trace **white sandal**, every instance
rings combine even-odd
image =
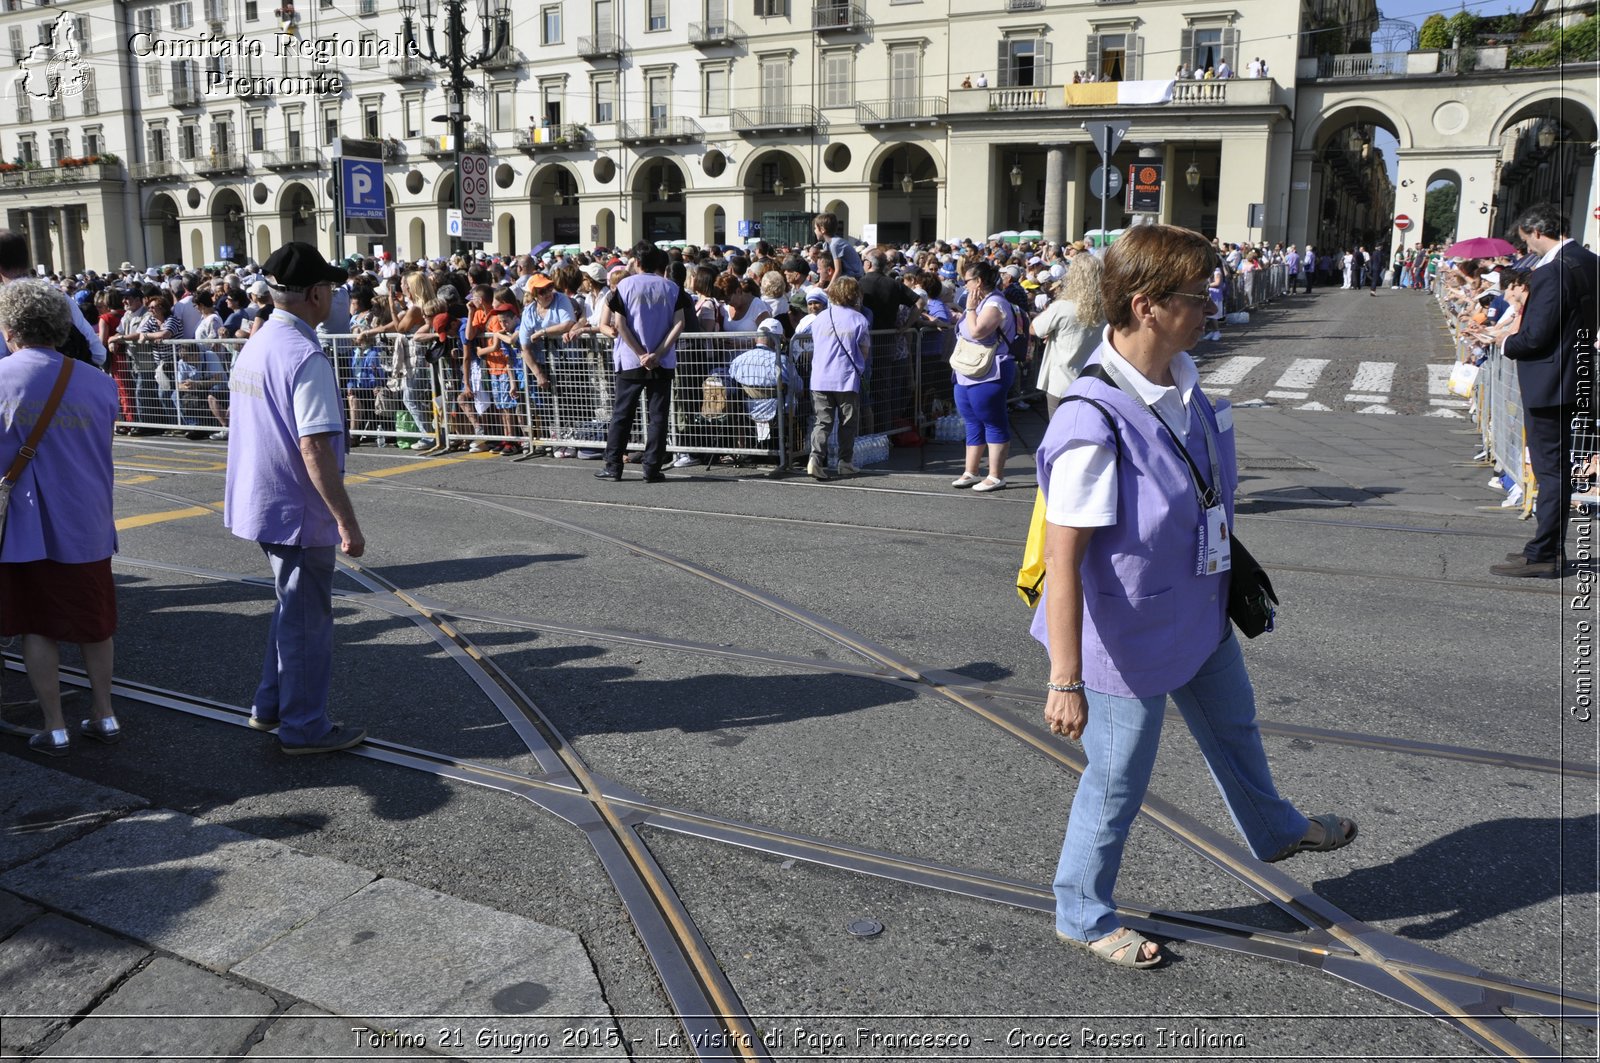
[[[973,491],[981,493],[1000,490],[1006,487],[1006,480],[1002,478],[987,477],[983,481],[972,488]]]
[[[972,485],[980,482],[982,478],[975,475],[963,473],[960,477],[950,483],[952,488],[966,488]]]

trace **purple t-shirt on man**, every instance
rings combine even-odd
[[[229,383],[231,398],[224,522],[238,537],[259,542],[302,547],[338,546],[342,541],[336,520],[312,482],[300,451],[300,438],[329,434],[340,471],[344,463],[344,429],[335,374],[310,325],[282,311],[273,314],[241,349],[234,364]]]

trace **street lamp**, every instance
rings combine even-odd
[[[1188,188],[1192,191],[1198,190],[1201,184],[1202,176],[1196,160],[1192,157],[1191,162],[1185,173],[1185,180]]]
[[[461,210],[463,193],[460,168],[465,132],[465,99],[470,87],[465,71],[480,67],[507,46],[510,36],[510,0],[476,0],[476,13],[482,40],[479,49],[470,56],[466,54],[466,36],[465,10],[469,0],[422,0],[422,23],[428,45],[425,50],[419,45],[416,29],[417,0],[399,0],[406,51],[410,55],[448,71],[449,115],[453,141],[452,152],[455,167],[454,204],[457,211]],[[442,13],[447,48],[441,53],[435,42],[436,21]],[[452,240],[452,251],[461,251],[463,240]]]
[[[772,184],[772,190],[774,195],[778,197],[782,197],[786,190],[785,184],[781,178],[776,178]]]
[[[1008,176],[1010,184],[1013,189],[1020,189],[1022,185],[1024,177],[1023,170],[1018,160],[1010,170]]]
[[[900,181],[900,188],[904,194],[909,195],[914,191],[915,182],[908,170],[902,177]]]
[[[1557,139],[1557,132],[1553,124],[1547,123],[1542,123],[1537,134],[1537,144],[1540,149],[1547,150],[1554,146]]]

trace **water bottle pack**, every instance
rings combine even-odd
[[[858,467],[881,463],[888,460],[890,449],[889,440],[887,434],[874,434],[857,437],[854,450],[854,464]]]
[[[935,423],[934,440],[941,442],[964,442],[966,438],[965,424],[959,414],[952,413],[939,417]]]

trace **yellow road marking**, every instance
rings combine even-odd
[[[463,453],[457,456],[433,458],[414,462],[409,462],[391,467],[362,474],[362,479],[392,476],[403,473],[441,467],[472,460],[479,460],[501,456],[490,452],[484,452],[476,454]],[[354,481],[353,477],[347,476],[347,482]]]
[[[157,481],[159,478],[152,475],[138,475],[128,478],[116,479],[114,482],[120,485],[133,485]]]
[[[145,514],[123,518],[116,521],[115,526],[118,531],[134,529],[171,521],[214,514],[216,509],[206,506],[195,506],[186,508]]]

